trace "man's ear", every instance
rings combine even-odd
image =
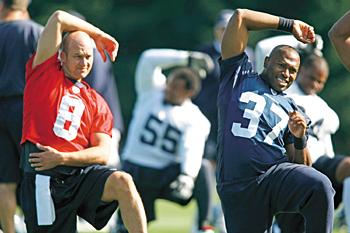
[[[269,62],[269,58],[270,59],[267,55],[264,60],[264,68],[267,68]]]
[[[60,60],[63,64],[64,62],[65,64],[67,57],[66,53],[62,50],[59,55],[60,55]]]

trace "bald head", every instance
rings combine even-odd
[[[89,35],[84,32],[80,31],[75,31],[65,35],[62,41],[61,47],[62,51],[60,55],[62,67],[64,71],[66,76],[72,79],[79,81],[87,76],[90,71],[92,67],[93,61],[93,44],[92,40]]]
[[[90,37],[87,33],[80,31],[75,31],[73,32],[67,33],[63,38],[61,46],[62,51],[66,53],[70,50],[70,47],[74,45],[76,46],[80,46],[84,47],[88,49],[93,48],[93,46],[92,41]]]
[[[280,92],[286,90],[294,81],[296,79],[300,64],[300,57],[297,51],[293,47],[286,45],[280,45],[275,47],[270,54],[270,56],[265,58],[264,64],[264,68],[262,76],[269,84],[274,90]]]

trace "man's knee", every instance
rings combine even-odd
[[[336,178],[338,182],[343,182],[345,178],[350,177],[350,157],[345,157],[339,164],[336,169]]]
[[[131,196],[136,192],[136,188],[131,175],[127,173],[119,171],[115,171],[117,172],[112,173],[108,179],[108,183],[107,192],[112,193],[112,194],[117,200],[121,198],[125,198],[126,197]]]
[[[319,174],[314,181],[314,185],[312,186],[314,190],[313,194],[318,196],[323,199],[333,203],[333,199],[335,192],[332,186],[332,184],[330,180],[324,175],[320,173]]]
[[[15,194],[16,193],[16,189],[17,187],[16,183],[0,183],[0,196],[4,197],[3,195]]]
[[[210,172],[209,173],[211,172],[213,168],[211,162],[207,159],[202,159],[201,168],[203,170],[206,172]]]

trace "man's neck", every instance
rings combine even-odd
[[[27,11],[23,11],[15,10],[4,9],[1,13],[0,11],[0,20],[3,21],[10,21],[21,20],[25,20],[30,19],[29,14]]]
[[[309,95],[311,94],[307,94],[300,83],[297,81],[296,82],[296,83],[298,87],[301,91],[302,92],[304,93],[302,94]]]

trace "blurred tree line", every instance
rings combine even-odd
[[[324,41],[323,53],[330,65],[330,77],[327,85],[321,95],[339,115],[341,122],[341,128],[333,137],[336,153],[348,154],[350,150],[350,125],[350,79],[349,74],[341,64],[327,37],[327,33],[334,22],[350,8],[350,1],[346,0],[305,0],[270,0],[266,1],[256,0],[237,0],[233,1],[215,0],[84,0],[80,1],[66,0],[32,0],[29,10],[33,19],[42,24],[46,22],[50,14],[58,9],[67,10],[74,10],[85,16],[88,21],[115,37],[121,46],[114,66],[124,119],[127,126],[130,120],[135,99],[134,82],[134,72],[138,58],[142,51],[148,48],[163,48],[194,49],[200,44],[211,41],[213,23],[218,12],[225,8],[248,8],[296,19],[300,19],[314,26],[316,33],[321,35]],[[256,42],[266,37],[281,34],[281,32],[273,31],[266,31],[262,32],[252,32],[249,44],[253,49]]]

